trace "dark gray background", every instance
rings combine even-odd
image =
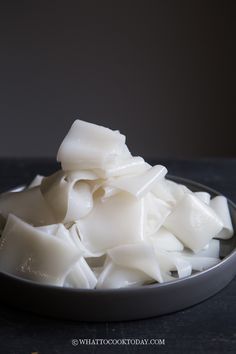
[[[128,136],[128,144],[133,153],[152,158],[165,157],[236,156],[235,131],[235,34],[235,10],[233,1],[83,1],[0,1],[0,121],[0,156],[54,156],[61,141],[74,119],[79,118],[120,130]]]

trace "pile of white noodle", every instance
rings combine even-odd
[[[219,263],[219,239],[228,239],[234,234],[226,198],[221,195],[213,198],[206,192],[192,192],[185,186],[166,179],[167,169],[162,165],[151,166],[140,157],[133,157],[125,144],[125,136],[116,131],[82,121],[76,120],[59,148],[57,159],[61,164],[62,169],[48,177],[37,176],[24,191],[7,193],[0,195],[0,270],[27,279],[41,283],[78,288],[109,288],[132,287],[156,282],[160,283],[178,278],[190,276],[193,271],[200,271]]]

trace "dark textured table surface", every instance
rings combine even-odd
[[[13,309],[0,302],[0,354],[26,354],[37,353],[41,354],[72,353],[101,353],[105,352],[114,353],[119,352],[130,353],[142,351],[146,353],[152,352],[169,353],[236,353],[236,278],[225,289],[211,298],[195,306],[173,314],[144,320],[112,323],[86,323],[52,319],[38,316]],[[233,201],[236,202],[236,159],[206,159],[202,160],[187,161],[159,160],[158,162],[167,166],[170,174],[192,179],[209,186],[221,192]],[[49,174],[59,167],[53,161],[45,159],[34,160],[30,159],[0,159],[0,187],[1,191],[30,181],[36,173]],[[147,339],[156,338],[165,339],[165,345],[151,345],[147,346],[139,345],[83,345],[73,346],[71,342],[73,338],[126,338]],[[17,303],[17,292],[15,298]],[[1,292],[5,290],[1,288]]]

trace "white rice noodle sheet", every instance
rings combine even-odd
[[[192,193],[186,186],[172,181],[165,178],[162,178],[156,183],[152,189],[152,191],[156,197],[160,198],[168,203],[172,206],[174,206],[184,197],[186,193],[188,193],[192,194]]]
[[[202,271],[210,268],[214,266],[220,262],[220,260],[219,258],[207,257],[199,255],[187,255],[183,254],[185,255],[181,255],[181,258],[190,263],[192,267],[192,269],[198,271]]]
[[[92,211],[85,217],[76,222],[81,240],[85,247],[92,253],[105,253],[107,249],[117,246],[124,243],[130,243],[137,242],[143,239],[144,204],[143,199],[138,200],[127,193],[122,192],[102,201],[99,197],[96,199]]]
[[[66,277],[64,285],[68,287],[76,288],[80,288],[91,289],[95,288],[97,283],[97,279],[94,273],[84,258],[81,258],[72,269]]]
[[[76,246],[75,245],[68,230],[67,229],[64,225],[65,224],[58,223],[60,224],[55,224],[37,227],[37,230],[39,230],[51,236],[57,237],[58,238],[68,243],[72,246]],[[83,249],[78,247],[79,251],[80,249],[81,254],[83,253]]]
[[[148,163],[146,163],[142,157],[137,156],[133,157],[132,156],[128,158],[121,157],[119,158],[107,165],[105,169],[94,169],[94,172],[101,178],[108,178],[126,175],[136,175],[142,173],[151,167]]]
[[[156,233],[160,228],[171,211],[171,207],[166,202],[161,200],[156,197],[153,193],[149,192],[144,198],[144,210],[145,214],[144,221],[144,235],[147,237],[152,235]]]
[[[9,213],[11,213],[17,216],[27,222],[36,226],[44,225],[49,224],[55,223],[55,219],[51,209],[46,202],[42,195],[39,187],[32,187],[32,188],[17,192],[12,193],[12,192],[5,193],[0,196],[0,214],[6,219]]]
[[[152,243],[155,250],[155,251],[162,250],[171,252],[172,251],[181,251],[184,249],[184,245],[175,237],[173,233],[172,233],[164,227],[161,227],[157,232],[150,236],[150,239]]]
[[[154,251],[151,245],[147,242],[144,241],[139,243],[122,245],[109,250],[108,249],[108,254],[114,263],[120,266],[125,267],[132,269],[141,271],[147,275],[152,279],[156,280],[157,282],[162,283],[163,281],[158,261]]]
[[[219,263],[220,261],[220,241],[218,240],[212,239],[206,246],[197,253],[195,253],[188,249],[184,249],[183,251],[179,252],[178,251],[178,255],[182,257],[184,260],[188,261],[192,265],[192,269],[198,271],[202,271],[211,267]]]
[[[66,277],[64,282],[64,286],[78,288],[86,288],[88,289],[96,287],[97,280],[93,272],[87,263],[82,256],[80,258],[72,268]],[[78,250],[80,254],[84,256],[86,252],[81,242],[76,242],[72,236],[72,232],[66,229],[63,224],[56,224],[52,225],[40,227],[36,228],[50,235],[58,238],[70,245],[72,247]],[[74,229],[75,225],[71,228]],[[77,237],[78,239],[78,234]]]
[[[28,188],[32,188],[35,187],[40,186],[41,183],[44,177],[45,176],[40,175],[36,175],[35,177],[31,182],[28,187]]]
[[[131,157],[131,155],[125,143],[125,136],[116,131],[94,124],[86,122],[77,119],[73,124],[63,141],[60,147],[57,155],[57,159],[61,164],[63,170],[67,171],[85,169],[98,169],[105,170],[107,165],[109,165],[117,159],[122,157],[124,159]]]
[[[60,170],[52,175],[43,179],[41,186],[41,191],[43,196],[52,210],[57,223],[61,222],[66,223],[72,222],[87,215],[93,207],[93,197],[91,187],[88,181],[81,180],[77,179],[73,179],[73,181],[67,181],[66,176],[64,172]]]
[[[92,258],[99,258],[103,256],[104,254],[104,252],[93,252],[86,248],[84,244],[81,240],[79,233],[77,224],[73,224],[68,230],[70,237],[70,239],[76,247],[82,251],[85,258],[89,257]]]
[[[184,249],[182,253],[182,254],[187,256],[191,255],[195,255],[200,257],[219,258],[220,256],[220,241],[215,239],[212,239],[206,246],[199,251],[200,252],[195,253],[188,249]]]
[[[153,281],[151,277],[139,270],[120,266],[116,264],[110,260],[106,265],[102,272],[99,275],[96,288],[106,289],[110,289],[128,287],[134,287],[142,285],[146,283],[149,283]]]
[[[210,205],[212,209],[213,209],[222,221],[223,223],[223,229],[214,237],[221,239],[228,239],[232,237],[234,233],[233,227],[229,210],[227,199],[223,196],[216,196],[210,201]]]
[[[120,190],[116,188],[109,186],[107,186],[105,185],[101,187],[102,191],[101,201],[103,202],[108,198],[109,198],[113,196],[120,193]]]
[[[0,271],[12,274],[30,280],[45,284],[50,284],[62,286],[67,275],[71,269],[81,257],[81,253],[65,241],[52,237],[48,234],[28,224],[12,214],[10,214],[0,240]]]
[[[78,171],[67,171],[65,174],[65,178],[67,182],[75,182],[83,180],[86,181],[93,181],[99,179],[99,177],[94,171],[88,170],[80,170]]]
[[[163,277],[166,281],[172,280],[177,278],[171,276],[171,272],[176,271],[177,271],[177,273],[179,278],[183,278],[191,275],[192,271],[192,267],[190,262],[184,259],[180,254],[172,252],[167,252],[163,250],[156,250],[155,252]]]
[[[187,193],[183,199],[182,199],[168,216],[164,222],[164,226],[174,234],[184,245],[192,250],[196,253],[209,243],[210,240],[217,235],[221,231],[223,226],[222,222],[213,209],[200,200],[195,195]]]
[[[156,165],[147,169],[146,171],[138,175],[130,175],[118,177],[119,178],[110,179],[107,183],[112,186],[131,194],[137,198],[141,198],[145,196],[148,192],[152,190],[153,186],[157,183],[157,181],[163,178],[167,174],[167,170],[164,166],[160,165]]]
[[[209,205],[210,203],[211,196],[210,195],[208,192],[195,192],[194,195],[196,196],[202,201],[206,204]]]

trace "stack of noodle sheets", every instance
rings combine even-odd
[[[2,194],[0,198],[0,271],[44,284],[89,289],[132,287],[158,282],[159,283],[189,276],[196,271],[201,271],[220,263],[219,255],[220,239],[232,238],[233,229],[226,198],[222,196],[212,197],[206,192],[192,192],[185,186],[166,179],[167,169],[161,165],[151,166],[140,157],[132,156],[125,143],[126,139],[120,132],[76,119],[60,147],[57,158],[63,168],[47,178],[38,175],[27,188],[21,191]]]

